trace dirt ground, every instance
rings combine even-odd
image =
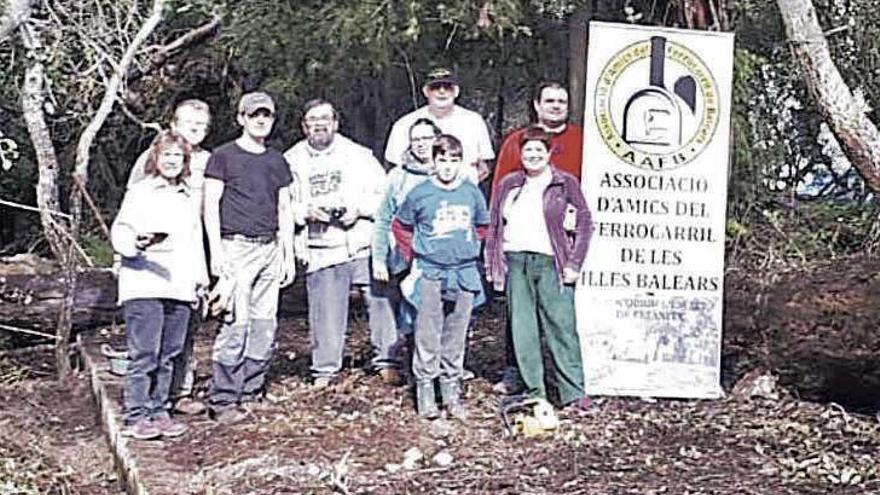
[[[0,494],[11,495],[52,494],[115,495],[120,493],[112,457],[102,436],[88,387],[83,379],[78,378],[63,386],[49,377],[16,379],[14,373],[33,376],[46,371],[46,367],[33,361],[25,363],[0,360],[3,379],[8,382],[0,385],[0,448]],[[41,363],[48,361],[50,357],[48,353],[38,358]]]
[[[771,383],[776,376],[781,386],[764,390],[765,398],[736,393],[717,401],[652,400],[599,398],[587,413],[560,413],[563,421],[557,434],[547,439],[506,438],[497,413],[499,396],[490,391],[503,363],[503,306],[497,305],[480,314],[467,361],[478,377],[468,385],[467,397],[473,418],[465,426],[447,418],[430,423],[416,417],[410,390],[385,386],[365,371],[369,350],[363,314],[354,318],[345,373],[333,388],[315,391],[307,384],[308,340],[306,320],[299,314],[281,319],[279,347],[267,400],[253,407],[246,423],[225,428],[203,417],[183,418],[192,428],[181,440],[137,445],[134,452],[145,459],[160,458],[180,494],[230,495],[298,493],[455,494],[837,494],[880,494],[880,423],[873,413],[878,395],[872,373],[880,365],[878,328],[880,313],[874,306],[880,298],[880,263],[866,258],[855,262],[814,266],[809,272],[784,272],[763,281],[732,270],[728,275],[723,370],[725,390],[747,373]],[[54,386],[39,363],[0,362],[0,376],[10,377],[0,391],[0,435],[7,440],[0,449],[0,493],[118,493],[109,456],[95,424],[95,412],[81,380],[70,387]],[[213,329],[210,323],[197,334],[202,391],[209,371],[206,364]],[[5,475],[32,472],[31,481],[12,478],[12,483],[31,483],[35,490],[4,491]]]

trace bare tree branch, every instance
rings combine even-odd
[[[215,11],[209,21],[202,25],[192,29],[178,38],[164,45],[153,45],[145,48],[146,51],[152,52],[151,57],[146,66],[130,74],[128,78],[130,82],[136,81],[146,75],[155,71],[164,65],[170,57],[182,50],[203,42],[209,39],[217,33],[222,21],[222,17],[219,12]]]
[[[180,50],[201,42],[209,38],[215,34],[221,23],[222,19],[221,15],[216,11],[212,16],[211,20],[200,26],[194,28],[178,38],[167,44],[160,46],[151,46],[146,48],[156,52],[155,57],[161,57],[163,60],[169,56]]]
[[[811,0],[777,0],[793,55],[799,64],[806,84],[818,104],[819,110],[827,120],[833,133],[841,144],[843,151],[871,189],[875,192],[880,192],[880,133],[875,125],[867,116],[867,107],[863,99],[854,94],[847,85],[832,59],[827,41],[819,22]]]
[[[146,122],[135,115],[122,99],[119,99],[120,108],[125,116],[137,124],[143,129],[149,129],[154,131],[158,133],[162,132],[163,128],[159,123],[155,122]]]
[[[154,0],[150,15],[138,31],[131,43],[127,48],[122,58],[114,68],[114,72],[106,84],[104,95],[95,115],[80,137],[76,152],[75,173],[86,187],[88,183],[88,165],[91,146],[99,130],[112,110],[118,92],[126,72],[140,47],[152,33],[162,20],[167,0]]]
[[[36,201],[40,211],[41,223],[51,251],[57,260],[62,260],[64,255],[62,227],[52,220],[50,213],[59,209],[57,181],[59,165],[43,109],[46,96],[44,85],[44,70],[41,62],[35,62],[26,70],[22,91],[22,109],[29,136],[35,153],[38,166],[38,179],[36,187]]]

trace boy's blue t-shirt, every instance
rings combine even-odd
[[[481,225],[488,225],[490,220],[487,205],[481,192],[472,182],[465,180],[452,190],[445,189],[435,184],[433,180],[427,180],[411,190],[397,212],[397,217],[402,223],[412,226],[414,230],[413,249],[415,256],[439,265],[453,266],[477,260],[479,256],[480,244],[475,227]]]

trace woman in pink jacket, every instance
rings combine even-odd
[[[543,330],[552,357],[561,403],[584,408],[589,404],[584,392],[584,380],[579,339],[575,328],[574,285],[578,278],[586,255],[592,230],[590,213],[578,181],[571,175],[550,166],[550,137],[542,128],[532,127],[526,131],[520,141],[523,168],[502,179],[493,195],[490,211],[491,220],[485,250],[486,275],[498,291],[506,288],[508,311],[515,356],[528,395],[546,399],[540,334]],[[574,213],[574,231],[565,229],[566,215]]]

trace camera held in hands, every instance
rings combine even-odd
[[[341,222],[341,218],[346,214],[347,210],[345,207],[322,207],[321,209],[329,215],[330,219],[329,223],[338,226],[342,226]]]
[[[343,229],[348,228],[342,223],[341,218],[346,214],[347,210],[345,207],[320,207],[320,210],[327,214],[330,220],[326,222],[314,221],[309,221],[308,226],[309,238],[315,239],[320,237],[327,232],[327,228],[331,225]]]

